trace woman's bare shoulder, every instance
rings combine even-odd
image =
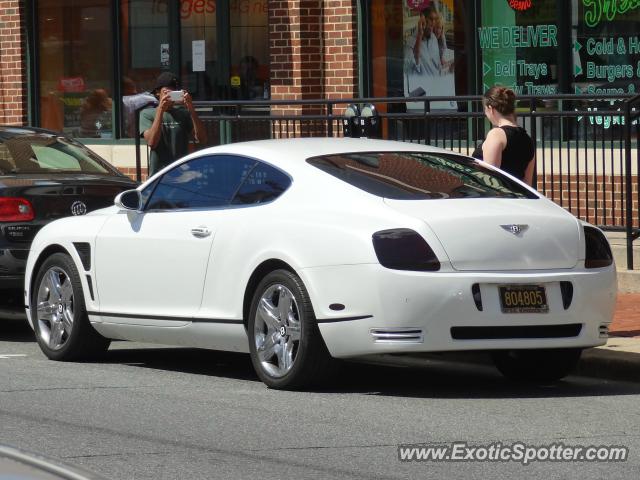
[[[493,127],[488,133],[486,139],[498,140],[498,141],[502,140],[506,143],[506,134],[502,128],[498,127]]]

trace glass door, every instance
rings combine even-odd
[[[268,30],[268,0],[253,0],[249,2],[238,0],[231,0],[229,5],[230,13],[230,76],[231,98],[243,100],[268,99],[270,95],[269,81],[270,73]]]
[[[134,137],[135,110],[155,100],[149,93],[154,87],[155,81],[161,71],[169,70],[178,71],[174,67],[178,65],[180,53],[178,36],[170,26],[178,14],[167,0],[120,0],[121,62],[122,116],[123,120],[122,137]]]
[[[213,0],[196,2],[182,0],[180,11],[180,29],[181,55],[180,74],[183,88],[190,92],[194,100],[214,100],[219,98],[221,85],[218,79],[219,66],[218,61],[218,34],[216,9],[220,7],[223,2],[217,2]]]

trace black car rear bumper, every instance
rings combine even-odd
[[[0,249],[0,289],[23,289],[25,267],[29,251],[28,249],[15,249]]]

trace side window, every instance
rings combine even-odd
[[[245,180],[233,199],[232,204],[237,205],[265,203],[273,200],[288,188],[291,183],[290,178],[282,172],[268,165],[259,162]]]
[[[147,204],[159,181],[157,178],[155,181],[150,184],[141,191],[141,201],[142,209],[145,209]]]
[[[238,156],[224,155],[213,155],[194,159],[177,166],[164,175],[153,192],[145,210],[164,209],[176,209],[214,207],[221,207],[229,204],[234,193],[255,164],[255,160]]]

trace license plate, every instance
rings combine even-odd
[[[508,285],[504,286],[499,286],[499,290],[501,309],[503,313],[547,313],[549,309],[546,296],[545,287],[540,285]]]

